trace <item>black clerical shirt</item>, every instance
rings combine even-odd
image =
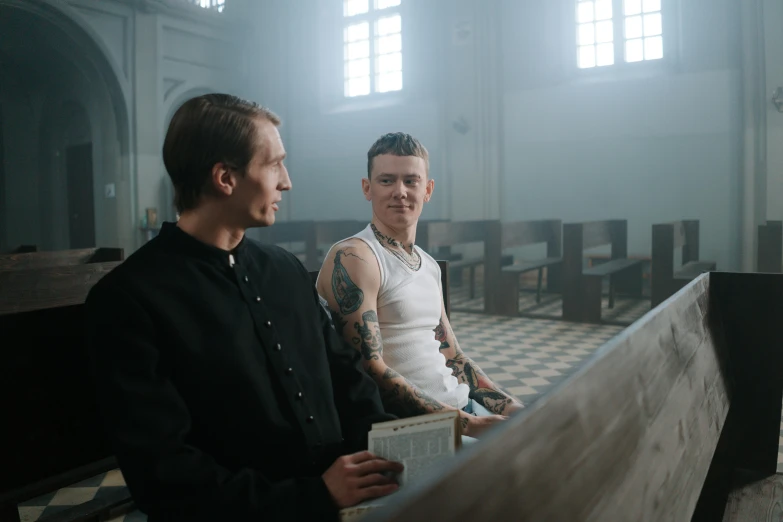
[[[394,418],[384,413],[376,385],[362,370],[358,352],[343,342],[330,325],[307,271],[295,256],[277,247],[262,245],[245,238],[232,253],[204,244],[170,223],[165,223],[160,233],[99,282],[87,297],[89,340],[101,411],[122,471],[136,503],[154,521],[330,520],[338,515],[321,475],[339,455],[364,449],[370,423]]]

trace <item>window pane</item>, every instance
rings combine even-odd
[[[596,42],[613,42],[613,25],[612,21],[603,21],[601,22],[597,22],[595,31],[596,33]]]
[[[344,16],[348,17],[353,16],[358,14],[367,13],[369,9],[369,0],[344,0]]]
[[[401,36],[399,33],[397,34],[381,37],[376,40],[376,54],[386,54],[401,51]]]
[[[362,78],[356,78],[350,79],[345,82],[345,96],[350,97],[365,95],[370,94],[370,76]]]
[[[650,14],[644,15],[644,36],[651,36],[660,35],[662,32],[662,18],[660,13]]]
[[[400,0],[376,0],[376,9],[385,9],[390,7],[399,6],[400,4]]]
[[[578,3],[577,10],[577,19],[579,23],[593,22],[594,18],[594,6],[593,1],[583,1]]]
[[[626,42],[625,54],[625,58],[627,62],[638,62],[644,60],[644,48],[642,38],[638,39],[630,40]]]
[[[382,55],[378,57],[377,65],[378,69],[377,72],[381,74],[402,70],[402,57],[401,53],[394,53],[386,55]]]
[[[345,70],[345,74],[346,78],[353,78],[365,76],[370,76],[370,59],[365,59],[353,60],[346,62]]]
[[[397,71],[379,75],[376,78],[376,91],[381,93],[385,92],[401,90],[402,88],[402,71]]]
[[[648,60],[661,59],[663,56],[663,51],[662,36],[654,36],[656,37],[645,38],[645,59]]]
[[[595,67],[595,47],[591,45],[589,46],[583,46],[579,48],[578,57],[578,66],[581,68],[590,68]]]
[[[643,4],[644,12],[649,13],[647,12],[661,11],[661,0],[644,0]]]
[[[348,60],[352,60],[360,58],[364,58],[369,57],[370,50],[369,41],[367,40],[347,44],[345,47],[345,54],[344,59]]]
[[[369,23],[367,22],[351,25],[345,28],[344,33],[344,42],[350,42],[360,40],[365,40],[369,39]]]
[[[595,0],[595,16],[596,20],[607,20],[612,18],[612,0]]]
[[[605,44],[598,44],[596,47],[596,52],[597,58],[596,62],[598,66],[605,66],[614,64],[614,45],[611,43],[607,43]]]
[[[634,16],[626,18],[625,23],[625,39],[641,38],[643,36],[642,27],[642,16]]]
[[[377,20],[377,27],[378,35],[387,35],[395,33],[399,33],[401,30],[401,18],[399,14],[394,16],[381,18]]]
[[[588,23],[586,24],[580,24],[578,31],[578,45],[590,45],[595,43],[595,28],[593,23]]]
[[[625,15],[634,15],[642,13],[642,0],[624,0],[624,7]]]

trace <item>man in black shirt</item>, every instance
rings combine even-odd
[[[358,353],[338,338],[302,264],[289,252],[246,239],[246,228],[272,225],[282,192],[291,188],[276,116],[266,109],[231,96],[213,94],[186,101],[173,118],[163,148],[164,161],[175,188],[179,223],[165,223],[159,234],[94,286],[87,299],[89,341],[101,411],[122,471],[135,501],[152,521],[336,520],[338,509],[393,492],[397,486],[386,472],[401,472],[401,465],[380,459],[364,450],[370,424],[394,418],[383,411],[376,384],[363,371]]]

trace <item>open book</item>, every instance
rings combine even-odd
[[[420,416],[373,424],[372,429],[368,435],[368,450],[377,456],[404,464],[404,470],[397,478],[401,488],[416,482],[432,466],[452,457],[461,445],[461,425],[458,411],[452,410],[447,412],[427,414]],[[340,513],[342,522],[354,522],[371,510],[387,503],[394,495],[363,502],[354,507],[342,509]]]

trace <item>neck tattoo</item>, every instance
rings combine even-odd
[[[410,254],[402,244],[393,238],[385,235],[379,231],[375,225],[371,223],[370,226],[378,242],[388,251],[403,262],[410,270],[418,271],[421,267],[422,262],[421,258],[414,248],[414,243],[409,244]]]

